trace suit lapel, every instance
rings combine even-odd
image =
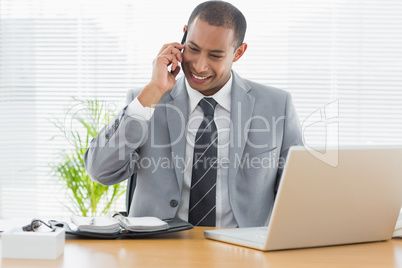
[[[250,86],[234,72],[232,72],[233,76],[233,83],[231,103],[231,110],[232,130],[231,128],[232,140],[229,150],[229,157],[231,164],[228,172],[229,180],[229,188],[232,195],[236,187],[236,183],[235,179],[243,153],[246,143],[248,135],[248,128],[246,125],[249,120],[252,116],[254,108],[255,98],[249,95]]]
[[[170,93],[173,100],[166,103],[166,112],[167,122],[172,151],[172,159],[175,170],[179,188],[181,193],[184,177],[185,159],[186,137],[186,132],[188,117],[188,98],[187,93],[185,89],[184,76],[178,80],[174,89]]]

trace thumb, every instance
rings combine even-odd
[[[172,73],[175,78],[176,78],[179,73],[181,69],[180,66],[177,66],[173,72],[174,73]]]

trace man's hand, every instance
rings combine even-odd
[[[158,103],[165,93],[171,90],[174,86],[176,82],[175,79],[178,74],[180,70],[179,62],[182,62],[182,54],[181,50],[185,47],[184,46],[176,42],[163,45],[162,49],[159,51],[158,56],[154,59],[153,64],[153,70],[151,82],[145,87],[139,95],[138,99],[144,107],[154,107]],[[167,68],[171,65],[172,74]]]

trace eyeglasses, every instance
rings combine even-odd
[[[41,220],[39,219],[36,218],[32,219],[31,223],[22,227],[23,232],[24,231],[43,232],[53,232],[56,230],[52,226]]]

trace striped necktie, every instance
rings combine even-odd
[[[217,102],[212,98],[203,98],[199,104],[203,111],[204,117],[196,135],[194,149],[192,175],[190,194],[189,217],[189,222],[195,226],[215,226],[216,218],[216,188],[217,166],[217,148],[218,134],[214,119],[214,112]]]

